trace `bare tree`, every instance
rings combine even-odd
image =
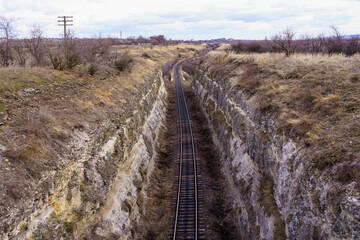
[[[26,64],[26,47],[23,41],[24,40],[17,40],[14,44],[13,48],[16,54],[17,60],[20,66],[25,66]]]
[[[351,56],[357,53],[358,52],[360,52],[360,38],[357,36],[352,36],[346,43],[345,49],[344,52],[347,56]]]
[[[166,40],[164,36],[165,35],[160,35],[156,36],[152,36],[150,37],[150,41],[152,45],[164,45],[166,44]]]
[[[82,53],[81,55],[85,57],[86,61],[87,61],[91,63],[98,63],[102,61],[107,60],[111,57],[109,56],[110,52],[110,48],[113,43],[113,39],[109,38],[111,37],[106,38],[102,38],[101,34],[97,35],[99,36],[94,36],[93,38],[82,45]]]
[[[7,18],[2,16],[0,16],[0,29],[1,33],[0,38],[0,50],[1,64],[4,66],[8,66],[12,63],[13,59],[13,57],[11,49],[12,45],[12,41],[15,35],[14,32],[13,24],[15,20],[11,18]]]
[[[276,47],[278,47],[281,51],[285,52],[285,56],[289,56],[294,52],[296,45],[293,40],[295,35],[295,34],[294,30],[290,27],[288,26],[281,32],[277,34],[275,34],[272,38],[272,40]]]
[[[239,42],[236,43],[231,45],[233,51],[236,51],[234,52],[239,53],[243,51],[244,49],[244,45],[243,43],[239,41]]]
[[[66,67],[65,66],[62,54],[61,53],[59,50],[60,49],[52,50],[49,49],[48,53],[49,57],[54,69],[58,70],[62,70]]]
[[[329,54],[338,53],[342,53],[343,51],[343,37],[339,31],[336,26],[333,25],[329,27],[332,29],[333,35],[327,39],[326,43],[328,52]]]
[[[66,66],[69,70],[70,69],[81,63],[80,59],[80,55],[77,48],[77,41],[76,41],[74,32],[68,29],[66,37],[63,42],[63,50]]]
[[[34,27],[30,29],[30,38],[26,40],[26,45],[29,50],[35,61],[34,65],[39,66],[43,65],[45,61],[45,55],[46,51],[44,43],[43,34],[43,29],[39,26],[34,26]]]
[[[79,49],[77,48],[77,44],[78,44],[74,36],[74,35],[73,31],[69,30],[68,29],[66,36],[63,40],[58,46],[58,47],[53,49],[49,49],[48,54],[49,52],[49,57],[54,68],[55,69],[62,70],[66,68],[70,69],[81,63]]]
[[[316,39],[312,42],[312,52],[314,53],[318,53],[322,52],[324,54],[326,51],[325,46],[326,48],[326,39],[327,39],[323,33],[322,33],[318,35]]]
[[[300,38],[300,44],[299,51],[302,52],[312,52],[312,43],[313,43],[315,39],[311,36],[308,34],[303,34]]]

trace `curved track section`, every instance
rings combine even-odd
[[[201,176],[198,171],[199,167],[194,141],[194,135],[191,121],[186,103],[185,96],[182,87],[179,71],[182,61],[175,66],[174,76],[176,88],[176,92],[178,113],[178,117],[180,137],[180,152],[177,157],[179,169],[177,177],[176,175],[177,188],[178,186],[176,199],[174,199],[175,213],[173,220],[172,235],[170,239],[205,239],[205,233],[203,221],[201,214],[203,207],[202,189]]]

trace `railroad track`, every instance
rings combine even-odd
[[[183,90],[179,73],[179,69],[182,62],[180,62],[175,67],[174,75],[176,90],[179,129],[180,135],[180,152],[177,159],[179,169],[178,174],[175,179],[178,187],[176,195],[174,198],[173,205],[175,212],[172,218],[172,230],[169,239],[205,239],[205,231],[203,217],[202,218],[203,206],[202,187],[201,176],[199,172],[199,166],[194,141],[194,135],[192,125]]]

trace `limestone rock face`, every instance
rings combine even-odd
[[[8,231],[0,234],[0,239],[80,239],[84,238],[91,239],[131,239],[133,235],[130,229],[135,229],[140,216],[144,210],[144,205],[147,198],[147,189],[150,176],[154,167],[155,149],[159,132],[166,109],[165,103],[166,93],[161,71],[154,71],[144,82],[143,86],[134,96],[134,101],[127,103],[125,108],[120,108],[105,122],[101,122],[97,129],[90,131],[86,131],[86,126],[76,128],[73,132],[72,139],[63,154],[59,159],[63,167],[57,171],[52,172],[45,178],[52,179],[52,185],[49,185],[49,192],[46,197],[29,199],[24,202],[23,214],[19,214],[21,209],[12,209],[7,216],[3,216],[4,224],[8,223],[7,227]]]
[[[4,125],[8,120],[8,114],[5,112],[0,112],[0,125]]]
[[[360,201],[359,190],[354,187],[354,183],[347,186],[341,186],[331,179],[323,177],[314,170],[306,157],[304,147],[284,135],[277,125],[269,116],[263,115],[252,107],[250,98],[246,100],[239,90],[235,91],[227,86],[222,82],[207,77],[206,69],[202,69],[194,84],[194,89],[206,113],[213,132],[213,138],[219,150],[222,154],[223,170],[234,195],[238,200],[234,204],[242,230],[245,239],[355,239],[360,238]],[[339,189],[347,188],[345,196],[339,196]]]

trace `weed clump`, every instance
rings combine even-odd
[[[122,72],[128,69],[129,69],[131,63],[135,62],[134,61],[133,57],[131,56],[127,53],[121,55],[115,54],[113,57],[113,62],[114,66],[118,71]]]
[[[94,76],[94,74],[98,71],[99,67],[97,65],[91,64],[88,68],[88,72],[90,76]]]

